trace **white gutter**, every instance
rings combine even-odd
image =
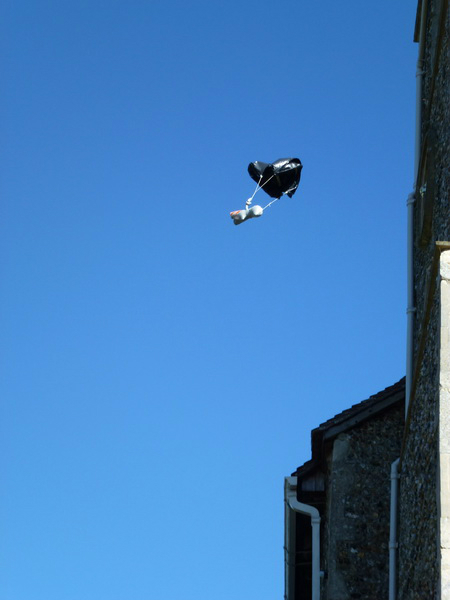
[[[390,516],[390,529],[389,552],[389,600],[396,600],[397,592],[397,551],[398,547],[397,524],[398,487],[399,471],[398,471],[400,459],[398,459],[391,464],[391,493]]]
[[[292,517],[295,512],[311,517],[312,535],[312,600],[320,600],[320,579],[321,575],[320,566],[320,516],[319,512],[315,507],[298,502],[296,495],[297,489],[297,477],[285,477],[285,600],[294,600],[294,587],[295,581],[294,577],[295,557],[295,521]]]
[[[416,104],[415,137],[414,173],[413,192],[408,196],[407,205],[407,318],[407,345],[406,368],[406,389],[405,412],[407,417],[410,403],[413,369],[413,350],[414,328],[414,317],[416,309],[414,305],[414,281],[413,258],[414,236],[414,205],[418,192],[417,187],[421,148],[422,101],[424,49],[424,35],[426,15],[427,11],[426,8],[427,0],[422,0],[420,20],[419,41],[418,59],[416,73]]]

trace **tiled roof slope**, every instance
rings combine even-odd
[[[380,402],[400,393],[405,391],[405,376],[400,381],[371,396],[367,399],[347,409],[320,425],[313,431],[324,430],[341,423],[356,415],[373,407],[375,408]]]
[[[398,382],[378,393],[342,412],[325,422],[311,432],[312,459],[297,469],[292,475],[303,475],[308,472],[320,463],[324,442],[332,439],[342,432],[352,428],[380,413],[388,409],[393,405],[404,401],[405,395],[405,379],[403,376]]]

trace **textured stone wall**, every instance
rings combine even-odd
[[[411,423],[406,440],[400,478],[399,511],[399,557],[398,600],[432,600],[436,599],[438,575],[437,529],[437,489],[438,395],[437,391],[438,367],[437,346],[434,341],[437,334],[437,318],[438,304],[435,300],[430,321],[431,332],[426,345],[424,362],[427,366],[427,376],[420,378],[416,394],[417,400],[412,406]]]
[[[323,600],[375,600],[387,598],[388,583],[390,478],[390,465],[400,454],[401,433],[403,426],[403,405],[399,405],[390,411],[362,424],[347,432],[339,435],[328,458],[328,471],[327,508],[323,526],[324,567],[326,574],[323,586]]]
[[[417,306],[415,335],[416,347],[421,333],[426,299],[426,291],[429,284],[430,270],[436,241],[448,241],[450,237],[450,65],[449,53],[450,16],[448,7],[442,24],[440,20],[441,11],[449,0],[430,0],[428,4],[427,32],[424,59],[422,118],[422,161],[415,210],[415,237],[414,260],[416,307]],[[422,235],[423,225],[422,204],[426,203],[426,194],[431,191],[432,197],[427,208],[430,213],[430,233],[424,240]],[[420,192],[420,188],[426,183],[426,191]],[[424,160],[428,153],[428,161]]]
[[[439,563],[438,540],[438,449],[439,397],[439,319],[440,307],[438,285],[431,301],[431,315],[426,334],[425,348],[422,361],[418,362],[418,347],[425,328],[424,319],[436,241],[448,241],[450,237],[450,166],[449,161],[450,139],[449,20],[448,0],[429,0],[426,27],[422,116],[422,154],[415,208],[414,275],[416,312],[415,323],[415,367],[418,373],[417,388],[412,402],[401,467],[399,525],[399,600],[438,599]]]

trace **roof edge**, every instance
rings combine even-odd
[[[344,411],[331,419],[325,422],[311,432],[311,444],[312,456],[310,460],[299,466],[293,474],[295,476],[304,476],[318,468],[321,464],[324,444],[331,441],[340,434],[353,428],[368,420],[381,414],[393,406],[405,401],[405,376],[397,382],[376,394]]]

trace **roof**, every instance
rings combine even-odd
[[[404,377],[397,382],[365,400],[338,414],[320,425],[315,429],[311,433],[312,459],[300,467],[292,474],[299,476],[305,475],[318,466],[321,461],[324,443],[333,439],[341,433],[353,428],[365,421],[379,415],[393,406],[404,401],[405,397],[405,379]]]

